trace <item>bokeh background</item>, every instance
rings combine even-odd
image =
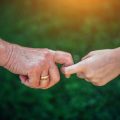
[[[40,48],[47,48],[55,50],[61,50],[71,52],[73,56],[76,63],[85,55],[90,51],[100,49],[115,48],[120,46],[120,0],[0,0],[0,37],[7,41],[29,47]],[[4,69],[0,67],[0,120],[106,120],[120,120],[120,79],[119,77],[114,80],[105,86],[101,87],[97,87],[90,84],[81,79],[78,79],[74,74],[70,79],[66,79],[62,74],[61,77],[61,82],[52,88],[45,90],[37,90],[28,88],[22,85],[17,75],[15,75]]]

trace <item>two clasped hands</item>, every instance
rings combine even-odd
[[[69,78],[72,74],[76,73],[79,78],[82,78],[91,83],[97,86],[102,86],[106,84],[118,76],[119,76],[120,72],[120,48],[113,49],[109,49],[93,51],[89,53],[84,57],[83,57],[79,63],[75,64],[74,65],[73,59],[71,54],[66,52],[60,51],[55,51],[47,49],[28,48],[13,44],[11,44],[2,40],[0,40],[0,65],[15,74],[19,74],[22,83],[27,86],[33,88],[43,89],[47,89],[53,86],[60,81],[60,74],[58,69],[57,64],[62,64],[61,72],[65,75],[66,78]]]

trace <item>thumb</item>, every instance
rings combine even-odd
[[[76,73],[84,73],[85,67],[85,66],[84,62],[80,62],[78,63],[68,67],[64,67],[63,72],[65,74],[70,75]]]
[[[64,67],[66,67],[70,66],[74,64],[72,56],[70,53],[60,51],[56,51],[55,56],[55,62],[59,64],[63,64],[62,70]],[[71,76],[66,74],[64,75],[68,78]]]

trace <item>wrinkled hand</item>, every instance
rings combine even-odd
[[[77,74],[78,77],[83,78],[97,86],[102,86],[106,84],[113,79],[117,77],[120,73],[120,48],[116,49],[114,49],[100,50],[91,52],[82,59],[82,61],[74,65],[69,67],[65,67],[63,70],[64,73],[67,74],[72,75],[70,74],[77,73]]]
[[[68,66],[73,64],[72,56],[68,53],[60,51],[54,51],[47,49],[37,49],[22,47],[17,45],[13,45],[12,44],[11,51],[9,51],[9,58],[7,62],[4,67],[13,73],[21,75],[20,76],[20,80],[21,78],[22,83],[29,87],[34,88],[39,88],[46,89],[51,87],[56,84],[56,83],[60,81],[60,76],[58,68],[57,69],[56,63],[61,64],[63,64],[63,66]],[[41,81],[40,78],[44,76],[49,76],[48,80]],[[66,77],[68,77],[70,76],[66,74]]]

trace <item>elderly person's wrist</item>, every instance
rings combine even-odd
[[[13,51],[13,47],[14,45],[4,41],[1,39],[0,40],[0,66],[5,67],[7,63],[8,63],[10,58]]]

